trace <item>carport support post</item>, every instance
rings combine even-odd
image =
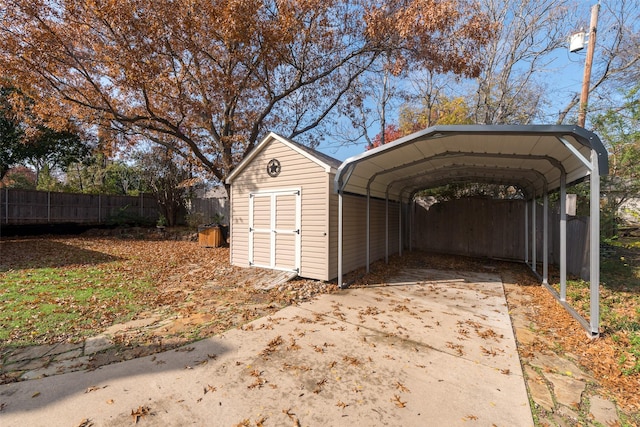
[[[543,284],[548,284],[548,256],[549,254],[548,245],[548,193],[546,183],[543,194],[543,259]]]
[[[366,202],[367,200],[366,213],[366,273],[369,273],[370,269],[370,189],[367,185],[367,195]]]
[[[402,240],[402,194],[400,194],[399,201],[399,212],[398,227],[399,227],[398,234],[399,238],[398,239],[399,243],[399,247],[398,249],[400,257],[402,254],[403,241]]]
[[[388,265],[389,259],[389,198],[388,189],[387,189],[385,197],[385,263],[387,263]]]
[[[338,261],[337,265],[338,269],[338,287],[342,289],[342,278],[343,272],[342,273],[343,264],[342,266],[343,238],[343,196],[342,192],[338,192]]]
[[[598,155],[596,151],[592,149],[591,154],[590,197],[590,214],[591,218],[590,235],[590,320],[591,334],[595,336],[599,334],[599,302],[600,250],[600,181],[598,159]]]
[[[560,255],[560,301],[565,302],[566,300],[566,287],[567,265],[567,225],[566,202],[566,174],[563,170],[561,173],[560,186],[560,228],[559,232],[560,236],[560,249],[559,247]]]
[[[413,252],[413,213],[415,206],[415,202],[412,195],[407,206],[407,224],[409,227],[409,252]]]
[[[532,249],[532,262],[531,267],[533,271],[537,273],[537,226],[536,213],[537,209],[536,202],[536,193],[534,189],[532,201],[532,243],[531,241]]]
[[[525,200],[524,207],[524,258],[525,264],[529,264],[529,238],[528,209],[528,200]]]

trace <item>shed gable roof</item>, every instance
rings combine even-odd
[[[230,184],[242,171],[249,164],[262,152],[267,145],[274,141],[277,141],[305,157],[324,169],[328,173],[335,173],[341,162],[336,159],[293,141],[283,137],[273,132],[270,132],[236,167],[226,179],[226,183]]]

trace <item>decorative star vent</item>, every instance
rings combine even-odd
[[[267,171],[268,175],[272,177],[276,177],[280,174],[281,170],[281,165],[278,159],[271,159],[268,164],[267,167]]]

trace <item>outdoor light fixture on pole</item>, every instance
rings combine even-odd
[[[578,120],[578,125],[584,128],[585,124],[588,98],[591,73],[596,40],[598,16],[600,5],[599,3],[592,7],[589,33],[587,43],[587,54],[585,62],[584,75],[582,85],[580,100]],[[576,52],[584,48],[585,40],[585,33],[582,31],[571,36],[569,48],[570,52]]]

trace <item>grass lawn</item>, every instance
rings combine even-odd
[[[19,347],[38,344],[58,342],[76,342],[88,335],[95,335],[114,323],[127,320],[156,305],[158,292],[156,284],[166,270],[166,259],[161,256],[160,242],[129,241],[122,239],[44,237],[25,238],[0,240],[0,318],[0,343],[4,346]]]
[[[601,258],[601,275],[600,298],[601,331],[603,336],[612,340],[616,344],[617,359],[622,375],[635,375],[640,374],[640,238],[623,238],[613,241],[611,246]],[[589,283],[581,280],[567,280],[567,301],[588,319],[590,294]]]
[[[0,280],[3,284],[0,294],[0,342],[21,346],[54,340],[58,341],[75,340],[84,335],[89,334],[118,320],[128,319],[145,308],[145,296],[154,291],[149,278],[144,277],[132,279],[118,270],[123,267],[123,261],[115,261],[97,266],[91,264],[66,267],[51,267],[12,269],[0,272]]]
[[[229,266],[229,248],[203,248],[193,241],[157,240],[146,234],[142,236],[70,237],[48,236],[0,240],[0,354],[4,349],[56,342],[77,342],[88,336],[95,336],[114,324],[158,314],[165,319],[172,317],[185,320],[183,326],[167,332],[162,338],[164,344],[169,340],[192,340],[221,332],[282,307],[304,292],[304,283],[293,282],[289,285],[300,291],[255,290],[252,270]],[[131,344],[144,345],[158,337],[149,337],[138,335]]]

